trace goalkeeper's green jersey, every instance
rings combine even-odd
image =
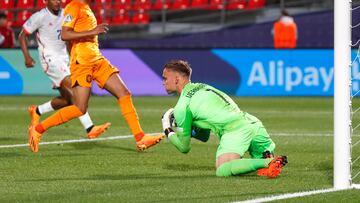
[[[188,83],[184,88],[174,109],[174,115],[178,128],[176,134],[169,137],[170,141],[177,147],[180,152],[187,153],[191,148],[191,136],[192,128],[209,129],[220,139],[226,133],[234,131],[240,128],[244,125],[248,125],[250,123],[258,123],[262,125],[260,121],[255,117],[240,110],[236,103],[226,94],[215,88],[206,84],[200,83]]]

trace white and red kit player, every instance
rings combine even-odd
[[[63,11],[60,0],[46,0],[46,7],[35,13],[25,22],[19,35],[19,41],[24,56],[26,68],[34,68],[35,62],[29,53],[27,43],[27,36],[35,32],[37,41],[41,65],[45,73],[46,73],[53,84],[53,88],[59,90],[60,96],[52,98],[51,100],[38,106],[32,105],[28,108],[31,118],[31,125],[38,124],[41,114],[53,111],[72,104],[72,92],[70,78],[69,59],[69,55],[67,51],[67,47],[65,42],[61,40],[61,30],[63,18]],[[78,118],[86,130],[89,138],[96,138],[106,130],[110,125],[110,123],[106,123],[95,127],[88,113]]]

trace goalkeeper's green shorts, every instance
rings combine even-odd
[[[274,154],[275,147],[275,143],[271,139],[266,130],[261,123],[259,123],[243,126],[238,129],[222,135],[216,154],[216,158],[223,154],[230,153],[236,153],[243,157],[247,150],[252,158],[262,158],[262,153],[267,150]]]

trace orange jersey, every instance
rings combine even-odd
[[[64,12],[64,20],[62,26],[72,28],[76,32],[89,31],[93,29],[97,26],[97,22],[95,17],[88,4],[81,2],[77,0],[74,0],[65,7]],[[71,41],[72,48],[71,49],[71,57],[70,55],[71,64],[77,63],[84,64],[90,64],[103,57],[101,53],[100,53],[98,41],[98,37],[97,35],[89,37]]]

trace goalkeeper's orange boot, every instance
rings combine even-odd
[[[274,154],[267,150],[266,151],[262,153],[262,158],[265,159],[274,158]],[[261,168],[263,169],[259,169],[257,172],[257,175],[260,176],[267,176],[268,168]]]
[[[29,125],[37,125],[39,122],[40,117],[37,113],[36,111],[37,107],[36,105],[32,105],[28,107],[28,111],[31,118],[31,124]]]
[[[161,141],[164,137],[164,135],[163,134],[152,136],[146,135],[145,134],[141,140],[136,142],[137,146],[137,148],[139,151],[143,151],[155,145]]]
[[[257,170],[257,175],[260,176],[264,177],[267,176],[268,168],[260,168],[262,169]]]
[[[258,170],[258,175],[261,176],[265,176],[265,172],[266,174],[266,176],[270,178],[275,178],[280,174],[282,167],[283,167],[288,163],[287,158],[286,156],[277,156],[271,161],[268,167],[269,168],[266,168]]]
[[[39,148],[39,145],[42,134],[36,131],[35,126],[36,125],[31,125],[28,130],[28,137],[29,147],[31,150],[31,151],[35,153],[38,152]]]
[[[87,136],[89,139],[93,139],[98,137],[104,132],[111,126],[111,123],[107,122],[107,123],[97,126],[95,126],[90,130],[92,131],[88,132]]]

